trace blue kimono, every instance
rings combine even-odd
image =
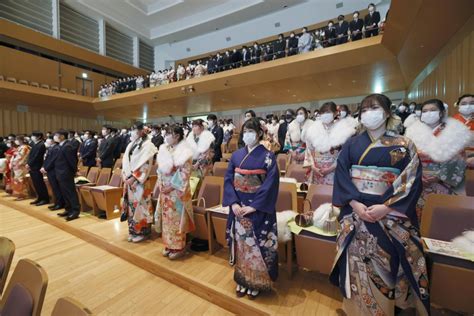
[[[429,302],[427,269],[418,228],[419,226],[416,214],[416,204],[422,190],[422,167],[413,144],[408,138],[397,136],[388,132],[377,140],[372,140],[367,132],[352,138],[344,145],[338,158],[334,181],[333,204],[341,208],[340,218],[341,230],[337,240],[337,253],[335,263],[330,278],[332,283],[339,286],[346,299],[344,309],[347,314],[361,313],[365,315],[392,314],[396,307],[403,309],[424,306],[418,312],[422,315],[429,314]],[[362,203],[368,207],[377,204],[385,204],[394,210],[376,223],[366,222],[360,219],[349,204],[352,199]]]
[[[278,256],[277,251],[278,239],[275,207],[278,195],[279,183],[279,174],[274,154],[266,149],[263,145],[259,145],[249,153],[248,147],[241,148],[232,155],[227,172],[225,176],[223,205],[230,207],[227,225],[227,237],[230,249],[230,262],[235,268],[234,279],[237,284],[253,290],[264,291],[271,290],[271,281],[276,281],[278,274]],[[234,203],[244,206],[251,206],[257,210],[243,217],[236,217],[231,208]]]

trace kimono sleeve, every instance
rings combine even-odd
[[[271,159],[271,163],[267,168],[267,173],[266,177],[264,181],[256,193],[254,198],[250,205],[252,207],[259,211],[267,213],[274,213],[279,191],[279,171],[276,162],[275,156],[271,153],[268,157]]]
[[[303,168],[311,168],[314,166],[314,162],[312,152],[313,151],[309,148],[307,148],[304,153],[304,159]]]
[[[240,199],[235,191],[234,184],[234,174],[235,166],[234,161],[235,153],[230,160],[227,171],[226,172],[224,180],[224,187],[223,206],[231,206],[236,203],[240,205]]]
[[[177,169],[170,182],[171,187],[172,187],[176,190],[182,192],[184,192],[189,184],[190,175],[191,175],[192,164],[191,160],[188,160],[185,164],[177,168]]]
[[[288,130],[285,136],[284,147],[285,152],[286,151],[292,151],[292,147],[291,142],[290,133]]]
[[[147,180],[152,166],[153,158],[150,158],[148,162],[144,163],[141,167],[134,171],[133,172],[133,177],[136,178],[137,181],[142,184]]]
[[[353,141],[348,141],[343,147],[338,157],[337,162],[335,173],[333,189],[333,197],[332,202],[334,206],[341,207],[347,205],[350,201],[355,200],[361,200],[361,196],[360,193],[352,182],[350,171],[352,164],[350,160],[350,147]]]

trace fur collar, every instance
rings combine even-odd
[[[153,143],[152,143],[149,135],[144,139],[139,139],[133,142],[129,143],[125,151],[122,162],[122,173],[128,176],[138,169],[144,164],[150,160],[156,154],[157,150]],[[140,145],[135,148],[129,160],[129,153],[136,143]]]
[[[190,132],[186,140],[193,153],[193,158],[196,159],[200,156],[199,155],[207,151],[210,147],[212,143],[215,139],[214,135],[209,131],[205,130],[199,135],[199,139],[197,143],[195,142],[194,137],[194,133]]]
[[[474,255],[474,230],[469,230],[471,231],[464,231],[462,235],[457,237],[452,240],[453,244],[462,252],[468,253],[469,254]]]
[[[306,142],[306,132],[310,126],[315,122],[310,119],[306,119],[301,128],[301,125],[295,120],[293,120],[288,126],[288,131],[290,138],[291,142],[299,142],[301,141]]]
[[[181,166],[185,164],[188,160],[192,158],[193,154],[186,141],[182,140],[171,152],[170,150],[170,146],[166,144],[162,144],[159,149],[157,157],[158,167],[158,171],[163,174],[169,174],[174,166]]]
[[[337,121],[328,129],[326,129],[321,121],[316,121],[312,124],[308,130],[307,135],[307,142],[312,148],[321,153],[324,153],[329,151],[333,148],[343,145],[348,139],[356,133],[358,125],[358,121],[352,117],[348,117]]]
[[[273,125],[272,123],[265,125],[267,126],[267,130],[269,134],[276,135],[277,135],[279,127],[279,124]]]
[[[429,126],[418,120],[412,123],[407,129],[405,135],[413,141],[418,151],[427,155],[435,162],[445,162],[451,159],[462,151],[470,143],[472,136],[470,130],[462,123],[452,118],[448,118],[445,123],[446,125],[437,136],[433,135],[433,131]]]

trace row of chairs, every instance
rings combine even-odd
[[[4,237],[0,237],[0,294],[2,294],[0,302],[0,315],[37,316],[41,315],[42,308],[48,284],[48,277],[46,272],[39,264],[32,260],[28,259],[20,259],[15,268],[6,288],[5,287],[7,279],[16,248],[14,243],[9,239]],[[56,316],[70,315],[81,316],[92,315],[92,312],[76,300],[68,297],[64,297],[57,300],[51,315]]]
[[[7,82],[16,83],[33,87],[46,89],[48,90],[64,92],[65,93],[76,94],[76,91],[71,89],[69,90],[65,88],[60,88],[56,86],[51,86],[47,84],[42,84],[34,81],[28,82],[27,80],[21,79],[17,81],[17,79],[13,77],[8,77],[4,78],[4,76],[0,74],[0,81],[5,81]]]

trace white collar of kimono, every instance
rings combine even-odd
[[[144,164],[154,156],[157,152],[156,146],[151,142],[150,138],[151,137],[147,135],[145,139],[140,138],[133,142],[129,143],[126,149],[123,157],[122,166],[122,172],[126,177],[130,176],[133,172],[137,170]],[[141,141],[141,147],[137,146],[134,150],[130,158],[129,157],[130,151],[135,144],[139,144]]]

